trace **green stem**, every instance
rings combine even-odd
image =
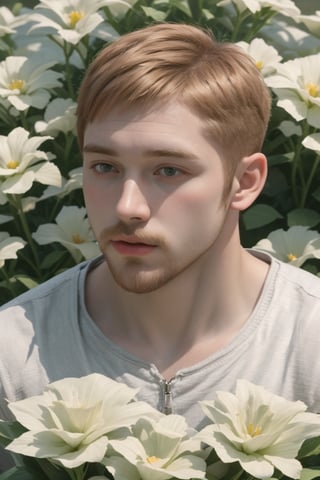
[[[25,130],[29,131],[29,128],[26,115],[25,111],[21,111],[20,113],[21,123],[23,127],[24,129],[25,127]]]
[[[12,195],[10,202],[12,203],[16,210],[24,233],[29,246],[30,246],[34,259],[34,263],[33,268],[39,280],[42,276],[41,274],[40,263],[36,247],[32,237],[26,217],[26,216],[23,210],[21,199],[20,196]]]
[[[74,136],[72,133],[68,133],[66,134],[65,135],[65,145],[63,159],[64,164],[67,164],[68,161],[70,156],[70,153],[73,143],[75,137]]]
[[[203,5],[203,0],[193,1],[195,0],[188,0],[188,5],[192,14],[192,17],[196,22],[200,21],[202,15]]]
[[[244,38],[245,41],[249,43],[256,37],[258,33],[276,13],[276,12],[273,11],[268,9],[264,14],[258,13],[254,15],[254,20],[251,28],[249,29],[248,29],[247,33]]]
[[[243,18],[242,14],[237,10],[237,14],[235,22],[233,25],[233,30],[231,38],[231,42],[235,42],[237,39],[238,34]]]
[[[72,77],[70,59],[72,53],[72,49],[70,49],[68,44],[65,44],[63,49],[64,51],[66,62],[66,78],[68,91],[70,98],[75,99],[75,93],[72,81]]]
[[[300,201],[300,208],[304,208],[309,191],[314,177],[318,169],[320,162],[320,155],[318,154],[315,159],[310,173],[308,178],[304,186]]]
[[[4,278],[5,282],[6,282],[6,286],[10,292],[13,299],[16,295],[16,293],[11,283],[11,280],[5,269],[5,265],[1,268],[0,269],[1,273]]]
[[[5,123],[11,128],[15,128],[17,125],[15,118],[11,116],[4,106],[0,104],[0,116],[4,123]]]
[[[301,166],[300,157],[303,146],[301,140],[301,138],[305,138],[308,134],[309,126],[306,121],[302,125],[302,133],[300,139],[299,137],[299,142],[296,147],[295,153],[292,161],[291,180],[291,185],[294,202],[297,207],[300,206],[301,202],[299,196],[299,186],[297,180],[299,174],[300,179],[302,186],[303,191],[305,187],[304,184],[304,178],[301,170]]]
[[[66,77],[67,85],[69,96],[73,99],[75,99],[75,94],[72,82],[71,73],[70,58],[73,52],[74,48],[74,47],[69,46],[71,45],[64,41],[63,45],[56,39],[54,35],[49,35],[49,38],[60,47],[63,51],[65,56],[66,64]]]
[[[81,41],[75,48],[81,59],[83,63],[84,68],[86,69],[88,65],[89,53],[89,35],[84,36]],[[81,44],[84,47],[86,54],[85,56],[81,48]]]

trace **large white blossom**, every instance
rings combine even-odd
[[[288,230],[278,229],[270,233],[267,238],[260,240],[253,248],[260,251],[268,253],[285,262],[298,267],[302,266],[305,261],[311,258],[320,258],[320,235],[318,231],[308,229],[308,227],[296,225],[289,228]]]
[[[320,53],[301,58],[297,58],[286,62],[278,67],[277,74],[272,76],[269,81],[269,85],[273,88],[278,98],[277,105],[286,110],[295,120],[299,121],[306,119],[311,126],[320,127]]]
[[[78,44],[83,37],[89,34],[92,37],[98,37],[107,40],[112,40],[118,36],[115,30],[104,21],[104,17],[98,10],[103,7],[115,4],[123,4],[128,7],[130,6],[126,1],[122,0],[41,0],[36,8],[43,10],[43,13],[35,13],[30,17],[34,24],[29,31],[46,28],[58,35],[63,40],[74,45]]]
[[[222,0],[216,5],[221,6],[227,6],[233,3],[241,13],[245,10],[249,10],[251,13],[255,13],[261,10],[262,8],[267,7],[280,14],[295,17],[301,13],[299,9],[292,0]]]
[[[183,416],[173,415],[163,416],[157,421],[145,418],[140,420],[132,428],[133,435],[122,439],[110,441],[110,446],[120,455],[107,457],[104,463],[113,476],[115,480],[147,480],[192,479],[205,479],[206,463],[198,454],[200,450],[200,441],[188,436],[188,426]]]
[[[11,451],[33,457],[51,459],[55,462],[68,468],[75,468],[87,462],[100,462],[104,457],[108,443],[113,434],[121,428],[130,426],[145,415],[156,416],[157,412],[144,402],[133,401],[137,391],[123,384],[99,374],[95,373],[81,378],[66,378],[49,384],[43,394],[10,403],[9,408],[14,415],[16,420],[28,430],[10,443],[7,448]]]
[[[7,194],[22,194],[28,191],[32,186],[34,182],[39,182],[45,185],[54,185],[59,186],[61,182],[61,175],[59,170],[56,165],[49,161],[49,154],[37,149],[42,143],[52,137],[40,136],[29,137],[29,132],[20,126],[10,132],[8,136],[0,136],[0,191],[2,195]]]
[[[219,458],[225,463],[239,462],[242,468],[256,479],[271,479],[275,468],[289,477],[295,479],[300,478],[302,467],[296,457],[302,444],[307,439],[320,434],[320,415],[305,412],[307,406],[301,401],[291,402],[266,390],[261,386],[253,384],[245,380],[238,380],[235,394],[228,392],[217,392],[217,400],[200,402],[205,413],[213,423],[209,425],[199,432],[199,437],[206,444],[214,448]]]
[[[60,86],[59,78],[63,75],[50,69],[53,63],[39,64],[39,59],[32,57],[28,58],[24,56],[10,56],[0,63],[0,98],[5,99],[19,111],[26,111],[30,106],[40,109],[44,108],[49,101],[51,96],[50,89]]]
[[[14,236],[10,236],[8,232],[0,232],[0,269],[4,264],[6,259],[12,259],[17,258],[17,251],[23,248],[26,242],[22,238]]]
[[[56,223],[41,224],[33,235],[33,238],[41,245],[57,242],[64,246],[72,255],[76,262],[80,261],[83,257],[87,259],[97,256],[100,252],[97,242],[94,241],[94,237],[87,218],[86,217],[86,210],[84,207],[70,206],[64,206],[55,219]]]
[[[45,134],[44,133],[55,136],[61,131],[65,133],[70,132],[75,133],[76,127],[76,103],[69,99],[56,98],[47,105],[44,115],[44,119],[40,120],[35,123],[35,129],[37,133]]]
[[[249,43],[242,41],[237,43],[252,59],[255,63],[257,67],[260,71],[265,80],[265,82],[268,86],[268,77],[276,72],[278,66],[281,62],[282,58],[277,51],[273,46],[267,44],[262,38],[256,38]]]

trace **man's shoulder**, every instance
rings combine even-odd
[[[279,266],[278,274],[280,283],[282,283],[283,287],[287,287],[289,289],[300,292],[300,294],[320,301],[320,277],[315,274],[301,268],[279,261],[277,261]]]
[[[314,298],[315,301],[320,301],[320,277],[302,268],[284,262],[269,254],[254,249],[250,249],[250,253],[256,257],[270,264],[269,272],[266,283],[268,290],[278,292],[280,296],[285,298],[285,295],[296,295],[300,291],[300,297],[307,297]]]
[[[61,298],[62,293],[70,288],[74,288],[74,283],[77,279],[80,271],[88,266],[90,262],[89,261],[85,261],[60,273],[39,285],[23,293],[0,307],[0,319],[4,312],[21,307],[24,307],[31,304],[36,303],[55,301],[55,299],[58,303]]]

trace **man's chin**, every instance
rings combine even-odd
[[[121,274],[121,275],[117,272],[115,272],[110,269],[114,280],[117,285],[124,290],[131,293],[138,294],[144,294],[153,292],[160,289],[167,283],[172,279],[172,275],[165,275],[164,272],[141,272],[134,274]]]

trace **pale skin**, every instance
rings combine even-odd
[[[106,260],[89,273],[86,284],[86,305],[91,318],[109,339],[132,354],[147,362],[155,364],[164,378],[170,379],[180,370],[201,361],[230,342],[251,315],[258,299],[268,271],[268,264],[248,253],[240,244],[238,223],[239,212],[250,206],[261,192],[266,179],[267,165],[265,156],[259,152],[241,159],[234,177],[229,197],[226,202],[222,201],[224,180],[223,157],[217,144],[205,137],[201,120],[185,106],[174,102],[168,105],[149,111],[112,112],[88,125],[85,132],[84,147],[84,195],[91,224]]]

